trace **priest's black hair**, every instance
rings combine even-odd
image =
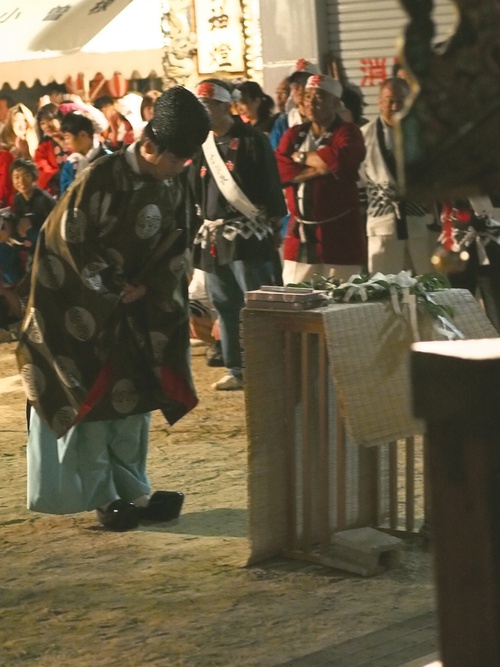
[[[162,151],[168,150],[178,157],[190,157],[198,150],[205,140],[210,129],[210,118],[205,108],[192,92],[179,85],[166,90],[157,100],[154,107],[154,116],[145,129],[145,135],[153,141]]]

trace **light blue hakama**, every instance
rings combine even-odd
[[[146,473],[146,463],[150,414],[133,415],[123,419],[80,423],[71,428],[64,436],[58,439],[40,418],[36,411],[31,409],[30,428],[27,445],[28,481],[27,487],[28,509],[35,511],[54,514],[66,514],[92,510],[118,498],[130,502],[150,492],[150,485]]]

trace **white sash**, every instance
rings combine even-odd
[[[259,215],[259,209],[255,206],[252,203],[234,180],[217,147],[215,140],[213,130],[208,135],[208,136],[202,147],[210,171],[222,194],[230,204],[246,217],[255,222]]]

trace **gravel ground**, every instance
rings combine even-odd
[[[155,413],[151,433],[149,472],[154,489],[181,489],[187,496],[179,524],[141,528],[125,534],[107,533],[99,528],[93,514],[54,516],[31,513],[25,509],[25,401],[16,372],[13,342],[0,345],[2,409],[0,416],[0,549],[0,666],[73,667],[138,667],[143,665],[196,667],[249,665],[271,667],[426,612],[433,608],[434,596],[430,555],[416,542],[406,544],[402,567],[370,580],[313,565],[279,559],[245,568],[248,552],[246,536],[246,441],[243,392],[214,392],[209,385],[221,375],[221,369],[207,368],[201,350],[194,350],[193,368],[200,399],[198,408],[172,428]]]

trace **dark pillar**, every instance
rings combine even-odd
[[[500,663],[500,339],[487,339],[447,342],[418,343],[412,347],[412,381],[415,416],[426,420],[432,505],[432,535],[435,563],[442,660],[445,667],[498,667]]]

